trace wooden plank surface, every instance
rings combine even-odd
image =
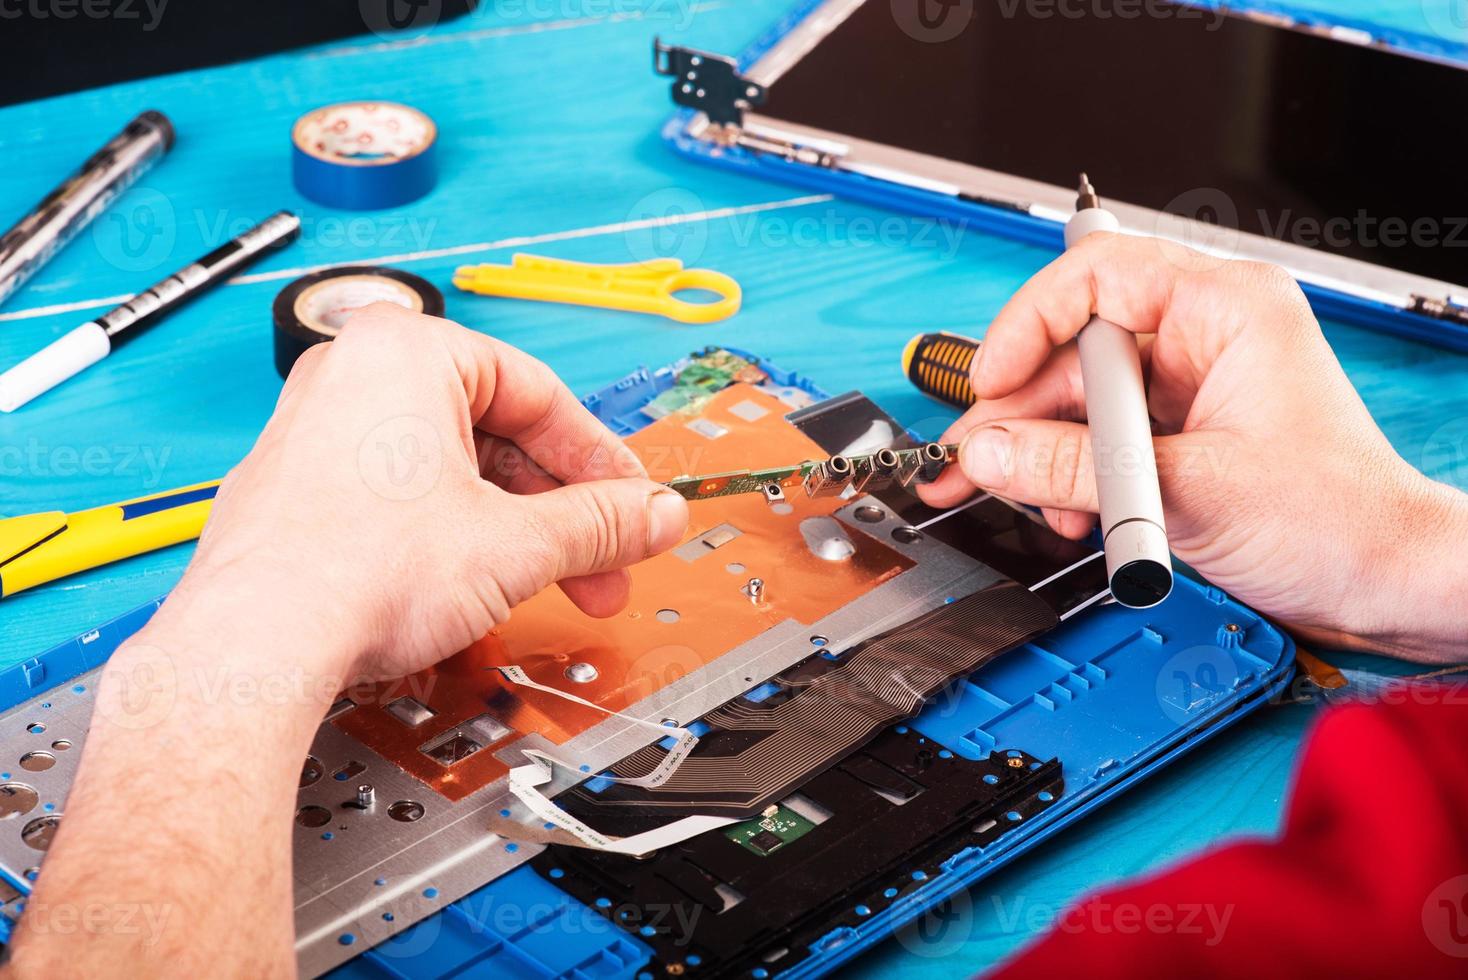
[[[21,214],[136,112],[152,106],[171,115],[180,133],[176,150],[0,311],[0,363],[8,365],[103,308],[44,311],[136,292],[281,207],[300,211],[305,221],[304,240],[253,271],[278,277],[216,290],[101,365],[16,414],[0,417],[0,514],[76,509],[220,476],[249,449],[280,391],[270,356],[270,302],[296,268],[331,262],[392,260],[444,287],[450,317],[525,348],[551,364],[577,392],[603,385],[638,364],[659,365],[710,342],[740,346],[807,373],[833,392],[859,387],[908,423],[936,434],[951,416],[913,392],[897,370],[900,346],[914,332],[940,328],[977,334],[1017,286],[1052,256],[1043,250],[698,167],[671,154],[655,135],[669,110],[666,83],[649,71],[651,35],[718,50],[739,51],[792,6],[789,0],[506,0],[411,39],[363,38],[232,66],[137,82],[0,110],[0,223]],[[854,969],[859,976],[951,976],[990,965],[1045,926],[1077,895],[1235,834],[1274,828],[1299,740],[1313,713],[1305,707],[1274,707],[1259,714],[1009,869],[970,899],[869,954]],[[422,107],[440,123],[442,179],[433,195],[400,210],[365,214],[331,212],[301,198],[290,185],[288,131],[298,114],[327,102],[361,98],[397,99]],[[505,261],[517,249],[587,261],[618,262],[671,253],[736,276],[746,290],[745,312],[725,324],[691,327],[638,316],[485,299],[451,292],[448,276],[463,261]],[[1376,418],[1403,456],[1436,477],[1468,487],[1468,358],[1335,323],[1326,333]],[[179,546],[36,589],[0,602],[0,666],[15,663],[169,589],[192,549]],[[1454,30],[1450,0],[1402,5],[1380,0],[1311,0],[1306,6],[1409,31]],[[686,220],[651,230],[637,223],[672,214]]]

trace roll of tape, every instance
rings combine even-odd
[[[296,360],[311,346],[333,340],[353,310],[377,301],[392,302],[409,310],[440,317],[445,310],[442,292],[421,277],[395,269],[368,266],[333,268],[310,274],[294,281],[278,294],[273,304],[275,365],[282,378],[287,377]]]
[[[434,188],[437,176],[435,153],[437,130],[434,121],[421,111],[402,104],[383,102],[350,102],[326,106],[302,116],[293,127],[293,180],[301,195],[329,207],[350,210],[373,210],[400,206],[424,196]]]

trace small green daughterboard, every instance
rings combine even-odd
[[[692,477],[679,477],[665,484],[689,500],[702,500],[739,494],[760,492],[769,495],[775,492],[769,488],[779,489],[780,493],[775,495],[777,499],[783,492],[782,488],[793,477],[792,487],[801,483],[809,472],[820,464],[810,461],[794,467],[789,466],[755,471],[736,471]]]
[[[766,856],[814,829],[816,825],[799,814],[781,805],[771,805],[759,817],[726,827],[722,832],[732,841],[761,856]]]

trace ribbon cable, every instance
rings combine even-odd
[[[602,834],[558,806],[539,789],[552,781],[554,766],[582,773],[581,767],[565,762],[539,750],[527,749],[522,753],[531,760],[529,765],[512,768],[507,776],[510,792],[539,817],[567,832],[589,848],[615,853],[640,855],[680,842],[707,831],[739,822],[742,818],[707,815],[688,816],[656,829],[625,838],[613,838]],[[698,737],[686,728],[659,724],[608,709],[568,692],[532,681],[522,668],[511,666],[496,667],[506,680],[517,685],[544,692],[673,737],[676,742],[651,773],[636,777],[597,776],[610,782],[649,788],[665,784],[698,743]]]

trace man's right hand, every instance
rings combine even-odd
[[[991,324],[971,376],[979,401],[942,439],[962,442],[959,463],[921,493],[931,506],[952,506],[979,488],[1040,508],[1054,529],[1078,539],[1094,528],[1097,503],[1092,457],[1075,336],[1094,314],[1137,332],[1149,378],[1149,403],[1171,547],[1178,557],[1241,600],[1315,640],[1430,662],[1468,660],[1468,586],[1460,555],[1468,543],[1468,496],[1416,472],[1389,445],[1336,361],[1298,285],[1273,265],[1222,261],[1175,245],[1130,236],[1092,235],[1039,272],[1008,303]]]

